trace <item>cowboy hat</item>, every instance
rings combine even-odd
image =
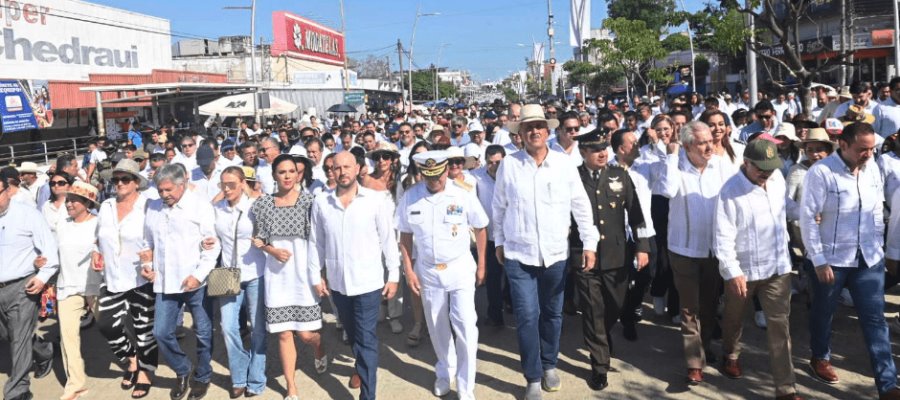
[[[77,196],[89,201],[88,202],[95,208],[99,206],[97,199],[98,195],[98,189],[94,186],[85,182],[76,180],[70,187],[66,193],[67,196]]]
[[[20,175],[29,173],[33,174],[37,174],[41,172],[38,168],[37,164],[33,162],[23,162],[17,169]]]
[[[865,112],[865,108],[855,104],[851,104],[848,108],[844,117],[845,121],[843,123],[845,126],[855,122],[864,122],[870,124],[874,123],[875,119],[874,115]]]
[[[138,180],[139,186],[139,190],[143,190],[147,188],[148,182],[147,178],[140,174],[140,168],[137,162],[131,159],[123,159],[117,163],[115,167],[112,172],[121,172],[129,174],[133,176]]]
[[[836,143],[831,140],[827,132],[824,128],[811,128],[807,133],[806,139],[802,140],[801,146],[804,146],[809,143],[816,142],[820,142],[829,144],[834,150]]]
[[[522,123],[525,123],[539,121],[546,122],[549,130],[556,129],[559,125],[559,121],[556,119],[546,119],[543,109],[539,104],[527,104],[521,108],[521,113],[518,121],[512,121],[508,122],[508,131],[512,133],[518,133],[519,128]]]
[[[399,151],[397,150],[397,146],[389,142],[383,141],[378,143],[376,148],[370,151],[366,155],[366,157],[371,159],[377,155],[386,152],[392,154],[395,158],[399,157]]]

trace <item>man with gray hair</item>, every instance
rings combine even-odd
[[[275,189],[275,182],[273,177],[271,164],[277,156],[281,154],[280,146],[276,138],[266,137],[260,141],[259,149],[258,153],[260,162],[258,167],[256,168],[257,178],[262,186],[263,193],[268,194],[274,193]]]
[[[208,389],[212,373],[211,363],[212,343],[211,301],[206,295],[205,280],[214,266],[221,247],[217,241],[208,251],[201,248],[202,238],[215,237],[213,206],[205,199],[187,189],[186,172],[182,165],[172,164],[164,166],[155,174],[154,179],[160,199],[148,201],[144,230],[145,248],[141,253],[141,275],[154,284],[156,315],[154,330],[161,354],[176,374],[176,385],[169,394],[172,399],[179,400],[185,396],[190,385],[189,400],[198,400],[204,397]],[[178,315],[183,305],[190,309],[197,337],[197,365],[193,366],[179,344],[176,335]],[[188,380],[193,370],[193,380]]]
[[[721,280],[718,270],[718,263],[713,254],[713,219],[717,196],[724,183],[738,171],[732,163],[714,154],[714,146],[710,128],[703,122],[693,121],[686,124],[680,131],[680,139],[685,151],[680,151],[681,145],[674,141],[667,146],[666,166],[662,171],[660,182],[662,194],[670,200],[668,220],[669,257],[681,303],[681,326],[687,369],[687,382],[692,385],[699,384],[703,379],[702,369],[709,362],[716,362],[709,348],[716,325],[716,306]]]
[[[468,118],[461,116],[456,116],[451,119],[451,131],[450,139],[451,145],[462,148],[471,141],[468,132]]]

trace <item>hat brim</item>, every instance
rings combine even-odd
[[[512,121],[507,123],[507,129],[510,133],[514,133],[518,134],[520,125],[523,123],[542,121],[546,122],[548,126],[548,130],[556,129],[559,125],[559,120],[555,119],[549,119],[540,118],[536,119],[519,121]]]
[[[87,197],[77,193],[69,191],[70,192],[66,192],[66,196],[73,196],[78,197],[85,200],[91,204],[92,204],[94,208],[98,208],[100,204],[94,199],[91,199]]]
[[[139,183],[138,188],[140,190],[145,190],[148,186],[149,182],[144,176],[138,173],[137,174],[132,171],[118,168],[114,168],[112,172],[114,173],[117,172],[126,173],[133,176],[137,178]]]
[[[828,145],[831,146],[832,150],[836,149],[838,143],[834,143],[836,142],[817,139],[805,139],[801,141],[800,146],[801,147],[805,148],[805,146],[811,143],[823,143]]]
[[[761,161],[753,160],[749,161],[754,164],[758,169],[765,171],[773,171],[779,169],[783,167],[783,162],[780,157],[776,157],[776,158],[768,160],[759,160]]]

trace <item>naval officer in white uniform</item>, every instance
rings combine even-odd
[[[474,299],[476,286],[483,284],[485,275],[486,227],[490,220],[476,197],[457,185],[448,185],[447,161],[449,153],[445,151],[427,151],[412,157],[425,179],[408,190],[400,201],[397,210],[397,226],[401,234],[400,243],[402,262],[409,288],[422,296],[427,325],[436,356],[434,393],[437,397],[445,395],[450,391],[451,373],[456,370],[457,388],[460,399],[474,399],[478,334]],[[478,259],[473,259],[470,249],[470,227],[474,229]],[[417,259],[412,260],[414,242]]]

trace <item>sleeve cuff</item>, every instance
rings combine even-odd
[[[390,269],[389,268],[387,282],[391,283],[395,283],[399,282],[400,275],[399,268],[396,266]]]
[[[735,278],[744,275],[743,271],[739,267],[735,265],[725,265],[720,259],[720,273],[723,279],[723,280],[727,281]]]
[[[53,276],[57,271],[56,269],[52,269],[52,270],[45,267],[38,271],[36,275],[36,277],[46,284]]]
[[[815,267],[821,266],[827,264],[827,260],[825,256],[822,254],[809,254],[808,257],[813,264],[814,268]]]

